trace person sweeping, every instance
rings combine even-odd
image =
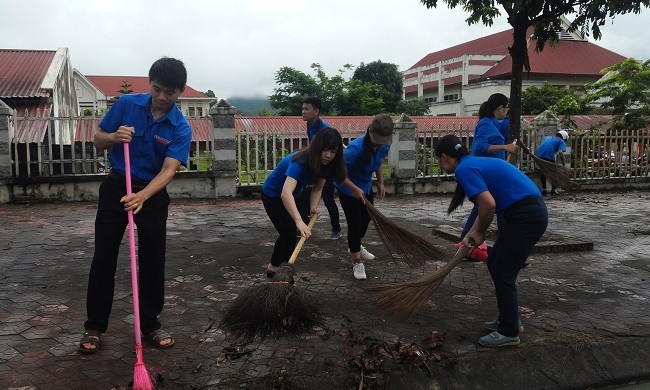
[[[363,260],[373,260],[375,256],[362,246],[361,242],[367,231],[371,218],[363,202],[373,203],[372,177],[374,172],[377,179],[378,197],[383,198],[385,194],[382,171],[382,164],[390,149],[394,128],[393,120],[389,115],[381,114],[374,117],[367,129],[366,134],[350,142],[344,153],[345,161],[348,177],[344,182],[336,184],[341,204],[345,214],[348,227],[347,237],[348,249],[351,255],[353,264],[353,274],[356,280],[366,280],[366,275]]]
[[[561,130],[554,136],[548,136],[543,139],[536,152],[537,157],[541,158],[541,159],[555,163],[556,161],[556,155],[560,158],[560,165],[564,166],[566,162],[564,154],[566,151],[566,142],[569,137],[567,131]],[[542,189],[542,194],[545,195],[547,194],[546,184],[547,180],[546,176],[542,170],[540,173],[540,178]],[[551,185],[551,195],[558,195],[558,193],[553,182]]]
[[[317,206],[326,180],[344,181],[347,175],[343,158],[343,147],[342,138],[338,130],[330,128],[320,129],[308,146],[302,150],[291,153],[282,159],[265,181],[262,187],[262,201],[267,214],[280,236],[276,240],[270,262],[267,267],[267,276],[273,279],[281,264],[288,261],[296,245],[296,231],[308,238],[311,234],[311,229],[304,223],[296,204],[296,200],[307,186],[312,186],[310,201],[310,211],[312,215],[318,214]]]
[[[461,143],[459,138],[450,134],[441,138],[436,146],[435,153],[443,170],[447,173],[454,173],[460,189],[476,205],[478,212],[477,219],[461,242],[464,247],[471,248],[473,244],[485,241],[486,232],[496,213],[502,215],[502,220],[498,227],[498,236],[488,256],[487,266],[494,283],[498,309],[497,320],[484,323],[484,328],[492,332],[479,339],[479,344],[489,347],[499,347],[518,344],[521,323],[518,312],[517,277],[532,249],[546,230],[548,222],[547,209],[539,189],[526,175],[509,163],[501,159],[470,156],[468,150]]]

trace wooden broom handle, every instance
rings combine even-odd
[[[302,247],[307,239],[307,237],[306,236],[302,236],[296,246],[288,262],[290,265],[294,264]],[[310,231],[313,227],[317,219],[319,218],[320,214],[316,214],[315,216],[312,216],[308,225]]]

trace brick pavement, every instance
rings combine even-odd
[[[297,262],[297,287],[317,292],[325,319],[324,324],[302,335],[237,344],[217,327],[223,307],[245,287],[265,282],[264,270],[276,235],[258,199],[223,199],[215,201],[173,201],[169,218],[167,284],[163,326],[175,336],[176,346],[163,352],[145,345],[144,358],[160,389],[299,388],[304,389],[354,389],[363,381],[364,388],[535,388],[556,389],[597,386],[650,377],[648,366],[650,326],[648,280],[650,276],[650,192],[578,193],[548,199],[551,233],[594,243],[594,250],[568,253],[534,253],[529,260],[531,265],[520,273],[520,309],[526,330],[519,346],[497,351],[479,347],[475,341],[484,334],[480,324],[495,317],[496,304],[489,275],[483,263],[465,262],[451,272],[423,312],[405,323],[379,312],[364,287],[369,284],[415,277],[441,264],[433,261],[422,269],[411,269],[390,259],[372,226],[364,245],[379,258],[365,262],[369,281],[354,281],[344,239],[327,241],[329,222],[322,217]],[[115,301],[108,332],[103,336],[101,351],[91,356],[75,352],[85,317],[85,290],[93,246],[94,203],[0,205],[0,372],[0,387],[14,389],[129,389],[134,363],[128,248],[125,237],[117,274]],[[451,242],[432,235],[431,228],[441,225],[461,226],[469,210],[469,204],[450,216],[445,216],[449,196],[392,196],[376,204],[389,217],[446,248],[453,255]],[[431,343],[434,330],[442,338],[442,345]]]

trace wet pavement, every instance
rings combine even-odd
[[[316,292],[325,322],[300,335],[238,343],[218,328],[223,308],[247,287],[266,282],[265,271],[276,235],[259,199],[220,199],[216,201],[172,200],[168,225],[166,295],[161,321],[177,342],[171,350],[159,350],[144,344],[144,360],[159,389],[408,389],[593,388],[650,379],[650,192],[602,193],[566,194],[546,199],[550,213],[549,234],[566,242],[593,242],[593,251],[533,253],[519,278],[520,311],[525,329],[519,346],[493,350],[478,346],[482,323],[496,317],[496,303],[490,278],[484,263],[464,262],[451,272],[420,314],[408,321],[400,321],[380,311],[365,287],[372,284],[414,278],[431,271],[454,255],[452,242],[431,233],[444,224],[458,229],[469,212],[469,203],[448,217],[445,213],[450,196],[391,196],[376,203],[379,210],[397,223],[444,247],[448,257],[414,269],[390,258],[372,225],[363,245],[378,258],[366,262],[367,281],[355,281],[344,238],[330,241],[327,213],[320,219],[296,262],[296,287]],[[134,361],[133,323],[127,237],[123,241],[116,279],[116,295],[108,331],[103,337],[100,351],[92,355],[79,355],[76,350],[85,317],[85,291],[93,247],[94,203],[60,203],[54,204],[0,205],[0,387],[4,389],[128,389],[131,385]]]

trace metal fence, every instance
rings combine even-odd
[[[91,143],[101,118],[91,117],[51,118],[36,112],[19,115],[15,112],[10,127],[12,174],[17,177],[53,176],[67,174],[105,174],[110,168],[106,151],[98,153]],[[649,175],[650,133],[646,130],[623,131],[616,134],[604,135],[599,132],[574,132],[569,140],[567,154],[567,167],[571,169],[575,180],[617,178]],[[236,137],[236,154],[240,185],[260,184],[284,156],[307,145],[306,131],[303,126],[275,128],[250,127],[244,131],[238,131]],[[466,126],[432,126],[428,128],[418,128],[416,135],[416,168],[418,177],[425,177],[446,175],[439,168],[433,152],[439,138],[450,133],[457,135],[466,146],[470,147],[473,139],[473,128]],[[187,118],[192,123],[193,135],[187,171],[209,171],[213,169],[213,153],[214,147],[210,117]],[[364,134],[365,128],[350,126],[338,126],[346,145],[353,139]],[[535,151],[542,137],[533,130],[522,128],[522,139],[528,146],[530,150]],[[532,172],[535,168],[532,159],[526,155],[521,155],[518,161],[519,168],[526,172]],[[387,163],[384,176],[390,176]]]

